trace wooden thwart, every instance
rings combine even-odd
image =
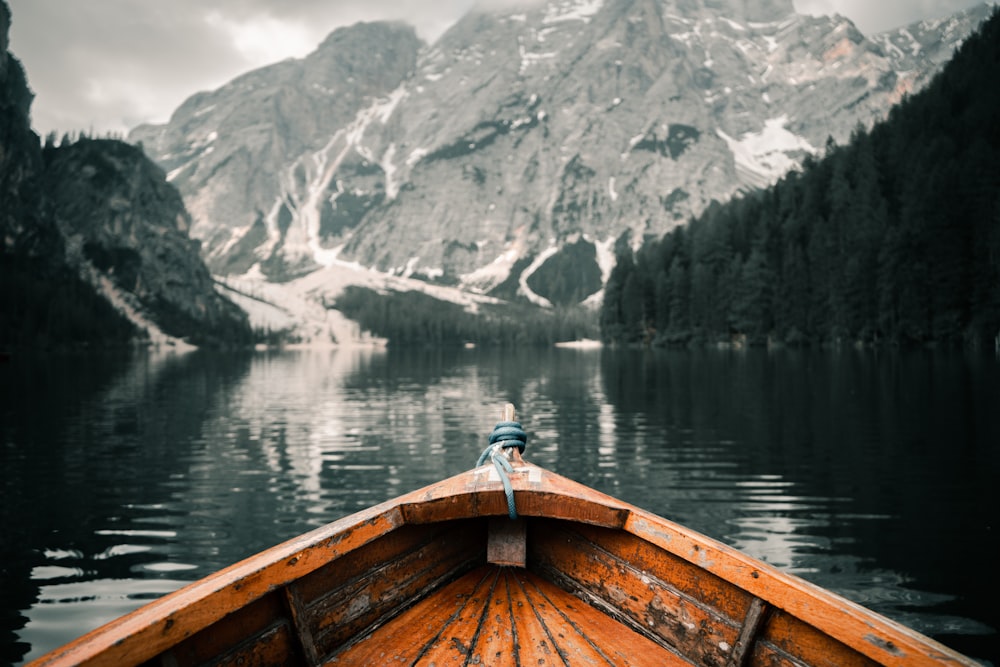
[[[507,517],[495,517],[490,519],[487,546],[487,563],[504,566],[525,567],[526,563],[526,524],[524,518],[514,519]]]
[[[758,598],[754,598],[749,609],[738,638],[733,649],[726,667],[745,667],[749,664],[750,652],[767,615],[767,605]]]

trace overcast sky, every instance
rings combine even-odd
[[[33,127],[40,134],[78,130],[123,133],[142,122],[165,122],[182,101],[197,91],[215,89],[242,72],[289,57],[302,57],[314,49],[333,28],[365,20],[398,19],[412,24],[424,40],[433,41],[475,3],[471,0],[198,0],[8,0],[13,16],[9,49],[24,63],[30,85],[36,95],[32,110]],[[922,19],[946,15],[983,0],[793,0],[798,11],[816,14],[839,13],[852,19],[867,34]],[[533,0],[489,0],[493,2],[521,2]]]

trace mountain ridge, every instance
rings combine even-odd
[[[649,0],[565,0],[499,9],[492,3],[474,8],[430,46],[400,25],[362,24],[337,30],[322,44],[328,60],[351,59],[358,43],[381,63],[381,78],[360,91],[349,73],[325,71],[325,86],[356,91],[338,113],[313,117],[308,136],[291,131],[287,111],[273,100],[314,98],[324,91],[311,88],[284,89],[273,80],[247,97],[229,97],[235,83],[274,73],[266,68],[240,77],[222,88],[190,98],[166,125],[137,128],[128,138],[142,143],[182,192],[194,218],[193,235],[203,241],[206,261],[215,273],[283,283],[345,263],[543,306],[597,303],[614,261],[616,243],[638,244],[682,224],[712,203],[773,182],[804,159],[826,151],[828,138],[843,142],[858,125],[869,126],[902,98],[923,86],[984,14],[986,5],[943,20],[922,22],[868,39],[847,18],[799,16],[789,2],[656,2]],[[317,51],[303,59],[278,63],[286,81],[311,70]],[[254,124],[219,111],[225,106],[257,108]],[[568,279],[557,267],[579,269],[579,278]]]
[[[255,270],[271,281],[290,281],[342,259],[386,272],[549,305],[600,299],[600,284],[588,282],[590,293],[556,288],[539,278],[547,262],[569,262],[562,254],[567,247],[607,280],[615,244],[663,234],[717,200],[770,183],[825,147],[828,137],[843,141],[859,123],[867,127],[904,96],[923,85],[977,21],[975,11],[935,23],[925,22],[869,40],[845,18],[795,15],[790,2],[654,2],[650,0],[562,0],[502,11],[474,9],[430,46],[402,27],[365,24],[336,30],[324,43],[330,60],[350,59],[350,33],[381,63],[382,76],[334,116],[314,118],[311,135],[283,134],[287,117],[282,109],[250,126],[209,103],[248,106],[259,97],[227,98],[227,87],[189,99],[166,126],[137,128],[129,138],[141,142],[184,194],[212,271],[236,276]],[[300,86],[287,91],[272,80],[265,101],[275,110],[275,97],[308,98]],[[286,78],[310,68],[313,55],[279,64]],[[401,31],[392,51],[359,35]],[[732,18],[719,12],[735,6],[761,22]],[[340,73],[325,81],[333,86],[351,82]],[[248,156],[264,155],[251,169]]]

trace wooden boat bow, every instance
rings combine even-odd
[[[692,530],[522,460],[516,447],[507,449],[509,477],[518,519],[511,520],[502,475],[492,462],[346,517],[276,546],[163,597],[39,659],[31,665],[342,664],[664,664],[739,667],[746,665],[969,665],[977,663],[908,628]]]

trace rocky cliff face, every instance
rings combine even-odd
[[[42,165],[39,149],[39,138],[30,128],[29,110],[33,98],[20,62],[7,51],[11,14],[5,0],[0,0],[0,120],[0,228],[0,255],[6,254],[34,258],[49,258],[57,256],[61,249],[61,240],[53,222],[45,216],[41,184]]]
[[[66,243],[66,258],[124,310],[149,320],[165,334],[195,342],[247,340],[246,314],[216,292],[212,278],[200,257],[199,244],[188,236],[191,220],[178,191],[166,182],[164,173],[137,148],[119,141],[82,139],[65,147],[47,147],[43,153],[46,166],[46,188],[52,200],[52,212]]]
[[[517,294],[541,304],[575,302],[597,293],[611,266],[615,239],[659,235],[734,192],[771,183],[807,156],[822,152],[828,137],[843,141],[859,123],[870,125],[905,94],[921,87],[985,14],[984,10],[867,39],[847,19],[796,15],[790,0],[553,0],[516,11],[473,10],[432,46],[421,48],[411,32],[399,26],[361,25],[336,31],[313,55],[253,72],[216,91],[191,97],[165,126],[138,128],[129,138],[141,141],[183,193],[213,270],[287,280],[340,260],[506,296]],[[567,281],[560,267],[573,267],[575,279]]]
[[[411,27],[392,24],[361,24],[349,30],[336,30],[312,54],[302,60],[289,60],[243,75],[218,90],[192,96],[174,114],[166,126],[141,126],[129,134],[169,173],[168,179],[182,191],[194,219],[193,234],[206,242],[214,270],[225,273],[243,273],[264,256],[263,272],[280,279],[307,272],[314,266],[311,255],[298,247],[308,240],[297,236],[297,230],[289,230],[292,218],[301,222],[297,227],[317,223],[308,216],[323,213],[321,203],[331,195],[308,187],[336,172],[349,173],[361,180],[377,169],[374,158],[353,149],[365,124],[375,120],[369,110],[373,102],[390,94],[412,73],[421,44]],[[353,204],[362,209],[381,199],[376,193]]]
[[[137,335],[158,342],[194,341],[249,342],[250,333],[245,314],[215,292],[214,284],[199,254],[199,245],[188,237],[189,219],[178,191],[166,182],[165,174],[138,149],[122,142],[82,139],[67,146],[41,148],[38,136],[31,130],[29,113],[32,96],[21,64],[6,51],[11,15],[5,0],[0,0],[0,345],[26,345],[31,346],[120,344]]]

